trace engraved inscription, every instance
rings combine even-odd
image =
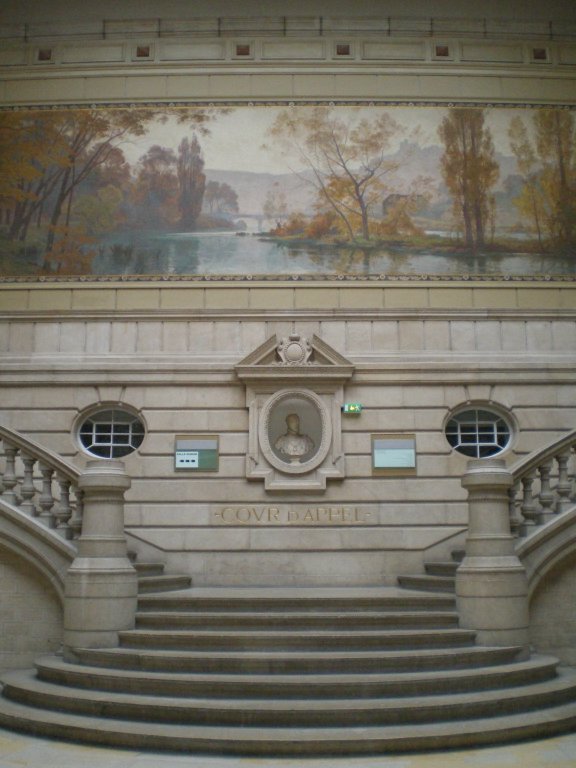
[[[212,523],[218,525],[278,525],[289,526],[316,525],[320,526],[341,525],[369,525],[375,523],[375,516],[372,511],[352,506],[317,506],[303,507],[285,506],[248,505],[244,506],[225,506],[212,511]]]

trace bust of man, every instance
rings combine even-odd
[[[300,434],[300,420],[298,414],[292,413],[286,417],[287,432],[278,438],[275,443],[275,449],[292,463],[298,463],[303,456],[312,451],[315,446],[314,442],[308,435]]]

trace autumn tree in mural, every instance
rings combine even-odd
[[[200,145],[197,139],[194,135],[191,139],[184,137],[179,145],[177,163],[177,174],[179,189],[178,201],[180,216],[180,226],[185,231],[193,231],[202,208],[203,199],[206,181],[206,177],[203,171],[204,165]]]
[[[483,109],[463,108],[449,109],[448,115],[442,120],[439,129],[439,135],[444,145],[444,153],[441,159],[442,177],[452,197],[454,217],[463,232],[466,246],[474,251],[480,249],[485,245],[488,226],[495,227],[494,216],[494,198],[491,192],[499,177],[499,168],[495,158],[495,151],[491,133],[485,123],[485,113]]]
[[[225,215],[239,212],[238,195],[234,189],[228,184],[215,181],[209,181],[206,185],[204,195],[204,204],[209,213],[213,215]]]
[[[90,177],[93,183],[98,177],[101,187],[116,187],[123,172],[124,158],[118,146],[125,137],[143,135],[146,126],[155,115],[151,110],[68,110],[32,116],[21,133],[25,135],[13,149],[14,161],[19,171],[11,175],[13,197],[16,201],[10,231],[11,238],[25,241],[32,224],[45,230],[44,255],[44,269],[52,269],[67,265],[71,258],[80,258],[80,249],[89,239],[82,228],[72,228],[72,213],[76,193]],[[110,188],[107,197],[112,197]]]
[[[339,222],[341,229],[350,241],[370,241],[374,231],[374,217],[381,213],[383,200],[391,190],[386,186],[386,179],[399,169],[399,163],[388,156],[391,142],[401,131],[401,127],[388,112],[381,112],[371,119],[364,118],[355,123],[349,122],[336,114],[331,108],[317,107],[311,110],[283,110],[278,116],[270,132],[279,145],[288,147],[295,152],[308,171],[300,176],[317,190],[318,198],[317,208],[320,215],[332,214]]]
[[[95,235],[112,229],[128,215],[130,197],[141,202],[149,195],[167,198],[167,190],[156,184],[168,162],[160,147],[144,159],[137,172],[141,186],[137,193],[130,194],[131,170],[122,151],[123,143],[145,135],[151,124],[166,121],[167,109],[80,109],[4,114],[0,126],[0,161],[3,171],[0,183],[0,200],[6,208],[9,225],[7,232],[8,241],[27,249],[42,251],[44,271],[87,271],[91,257],[90,243],[95,242]],[[176,205],[180,219],[186,226],[192,227],[201,207],[204,188],[203,163],[198,139],[183,139],[174,164],[178,186],[177,197],[169,202]],[[191,125],[199,132],[205,132],[212,116],[209,110],[179,111],[176,117],[177,123]],[[150,198],[149,211],[154,207]]]
[[[284,274],[288,273],[437,274],[574,274],[576,267],[576,110],[442,106],[323,105],[204,107],[159,104],[125,107],[3,109],[0,113],[0,280],[7,276],[154,274]]]
[[[176,152],[166,147],[154,145],[140,158],[136,167],[136,177],[132,192],[132,200],[135,218],[148,229],[166,230],[172,228],[176,228],[181,231],[194,231],[203,204],[206,182],[206,178],[203,172],[204,162],[198,138],[194,135],[182,139]]]
[[[527,124],[519,115],[511,120],[509,133],[512,146],[524,184],[516,203],[523,217],[529,221],[541,244],[547,242],[562,249],[572,249],[576,244],[576,123],[573,113],[566,110],[542,109],[534,112],[531,122]]]

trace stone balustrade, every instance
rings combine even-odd
[[[576,430],[573,430],[555,443],[519,462],[511,468],[514,482],[509,491],[509,498],[511,529],[516,537],[525,537],[534,532],[537,528],[556,516],[563,513],[576,504]]]
[[[0,493],[3,500],[42,522],[48,527],[56,530],[67,539],[77,539],[82,529],[83,503],[83,493],[78,484],[81,473],[78,469],[41,445],[11,429],[0,425],[0,440],[2,444],[3,461],[0,461]]]

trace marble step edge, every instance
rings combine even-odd
[[[165,575],[165,565],[161,562],[136,562],[138,561],[132,563],[139,577],[152,576],[160,576]]]
[[[153,593],[184,589],[190,586],[191,582],[191,577],[184,575],[179,575],[162,574],[158,575],[146,575],[138,577],[138,591],[141,593]]]
[[[292,699],[288,700],[210,699],[137,696],[132,693],[97,692],[57,686],[37,679],[31,671],[10,673],[5,676],[3,696],[28,706],[96,717],[108,717],[131,720],[214,725],[241,725],[248,727],[370,726],[400,723],[418,723],[500,716],[576,701],[576,672],[563,670],[555,679],[505,690],[494,690],[422,697],[357,699],[353,697],[327,700]]]
[[[472,646],[468,647],[398,650],[343,651],[339,650],[298,651],[292,650],[266,651],[233,651],[229,650],[197,651],[111,648],[113,649],[75,649],[75,655],[80,662],[97,666],[128,667],[134,669],[200,671],[223,672],[232,671],[259,674],[271,672],[279,674],[292,671],[307,672],[329,672],[339,668],[345,671],[374,671],[390,669],[413,670],[436,668],[447,669],[480,664],[487,665],[513,661],[520,653],[520,647],[487,647]]]
[[[196,624],[205,626],[211,623],[219,627],[225,624],[246,624],[251,622],[257,625],[264,624],[272,626],[288,624],[295,626],[302,624],[326,625],[331,630],[340,624],[379,624],[388,625],[402,629],[412,626],[419,626],[432,624],[450,628],[458,625],[459,617],[457,611],[395,611],[379,612],[375,611],[351,612],[324,612],[320,613],[291,611],[287,612],[251,612],[247,611],[235,612],[218,612],[214,611],[189,613],[184,611],[150,611],[136,613],[136,625],[159,624],[167,629],[180,624]]]
[[[250,645],[262,648],[273,645],[275,650],[296,646],[321,646],[317,649],[324,651],[335,646],[342,647],[346,646],[375,647],[381,646],[414,647],[422,648],[431,645],[436,647],[440,644],[455,645],[470,645],[474,643],[476,633],[472,630],[456,628],[416,628],[412,630],[342,630],[334,631],[278,629],[274,631],[252,630],[192,630],[156,630],[142,629],[124,630],[119,633],[121,647],[156,647],[164,649],[189,646],[207,645],[211,648]]]
[[[425,574],[407,574],[398,577],[398,582],[400,586],[412,588],[417,588],[423,590],[434,590],[452,592],[455,588],[455,580],[453,576],[448,576]]]
[[[454,579],[457,570],[460,565],[460,562],[450,561],[437,561],[433,562],[429,562],[425,564],[425,573],[432,576],[442,576]]]
[[[0,700],[0,725],[9,729],[30,732],[38,736],[48,736],[103,745],[136,747],[140,749],[256,755],[326,755],[410,751],[497,743],[565,732],[576,726],[576,702],[500,717],[418,724],[338,728],[263,728],[196,726],[185,724],[138,722],[105,718],[96,718],[47,710],[37,710],[4,698]]]
[[[429,670],[401,672],[335,673],[292,675],[262,674],[256,677],[242,674],[222,674],[148,671],[120,669],[68,663],[56,655],[39,658],[35,665],[39,679],[55,684],[94,690],[132,691],[142,693],[190,696],[206,692],[212,697],[295,697],[322,698],[343,696],[352,686],[357,697],[392,695],[397,697],[435,693],[453,693],[492,688],[511,687],[548,680],[556,676],[558,659],[547,656],[534,656],[527,660],[493,666],[480,666],[451,670],[448,676],[445,671]]]
[[[254,594],[238,595],[233,591],[220,594],[200,594],[193,588],[164,595],[140,595],[138,601],[138,610],[144,612],[148,610],[170,610],[175,608],[179,610],[208,610],[240,612],[295,611],[342,612],[387,611],[392,609],[398,611],[454,610],[456,602],[454,596],[433,594],[425,591],[403,590],[399,588],[397,592],[375,596],[332,595],[328,593],[324,596],[314,591],[308,595],[259,594],[255,589]]]

